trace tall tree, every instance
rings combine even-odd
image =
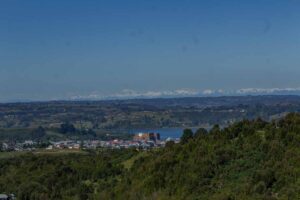
[[[181,138],[181,143],[184,144],[188,142],[189,140],[193,138],[193,131],[190,129],[185,129],[183,132],[183,134]]]

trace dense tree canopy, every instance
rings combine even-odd
[[[190,129],[185,129],[183,132],[181,139],[181,143],[184,144],[188,142],[189,140],[193,138],[193,131]]]
[[[259,119],[253,121],[245,120],[234,124],[222,130],[217,126],[211,129],[209,134],[200,129],[195,135],[193,139],[189,139],[187,143],[176,145],[171,148],[166,148],[158,152],[153,152],[148,156],[136,161],[130,172],[124,181],[119,184],[115,194],[121,199],[207,199],[300,199],[300,115],[296,114],[290,114],[278,122],[267,123]]]

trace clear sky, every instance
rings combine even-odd
[[[143,95],[154,96],[180,94],[198,94],[200,90],[207,94],[217,91],[234,91],[245,88],[271,89],[280,88],[299,89],[300,83],[300,1],[294,0],[157,0],[0,0],[0,101],[63,99],[91,97],[97,98],[108,97],[122,97]]]

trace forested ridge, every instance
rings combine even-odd
[[[21,199],[130,199],[134,200],[147,199],[167,200],[171,199],[219,199],[223,200],[236,199],[275,199],[300,199],[300,114],[290,114],[282,119],[270,122],[266,122],[260,119],[252,120],[243,120],[223,129],[216,125],[208,132],[204,129],[199,129],[195,134],[186,129],[180,144],[168,143],[165,148],[146,152],[138,152],[134,150],[118,151],[100,150],[96,152],[88,152],[78,155],[29,155],[13,158],[0,159],[0,192],[13,192]]]
[[[12,134],[18,130],[25,130],[38,128],[40,126],[55,132],[55,128],[59,128],[62,123],[68,122],[74,125],[78,129],[92,129],[100,134],[104,131],[111,130],[149,128],[174,127],[196,127],[209,126],[215,124],[224,125],[244,119],[253,119],[260,117],[268,121],[279,117],[289,112],[300,112],[300,96],[278,96],[256,96],[212,97],[179,98],[163,99],[139,99],[125,100],[103,101],[80,101],[76,102],[68,101],[34,102],[28,103],[10,103],[0,104],[0,135],[6,133]]]

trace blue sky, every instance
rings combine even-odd
[[[298,91],[300,86],[300,56],[300,1],[294,0],[205,0],[106,0],[71,0],[0,0],[0,101],[67,99],[135,97],[143,96],[147,97],[221,94],[258,91],[263,93],[271,91]]]

